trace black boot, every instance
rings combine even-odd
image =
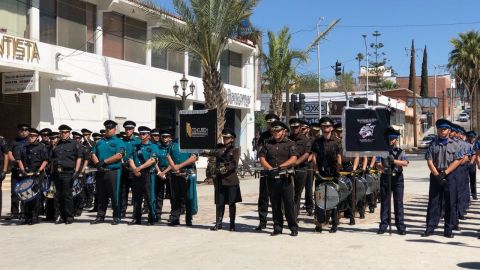
[[[230,225],[229,231],[236,231],[235,226],[236,209],[236,205],[234,204],[229,206]]]
[[[223,229],[223,228],[222,224],[225,207],[224,205],[216,205],[216,222],[214,226],[210,228],[210,230],[215,231]]]

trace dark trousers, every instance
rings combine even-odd
[[[74,215],[74,210],[72,194],[72,182],[73,171],[68,171],[64,172],[57,172],[53,174],[53,178],[55,185],[56,190],[55,197],[55,203],[58,207],[61,218],[65,220],[68,219],[73,219]]]
[[[182,212],[182,206],[186,207],[185,208],[185,212],[186,216],[185,215],[186,222],[192,222],[192,214],[190,202],[187,195],[189,184],[187,176],[172,174],[170,183],[171,191],[171,206],[170,221],[175,221],[179,220]]]
[[[128,200],[130,189],[133,191],[132,181],[133,177],[132,173],[128,169],[122,168],[122,175],[120,183],[121,193],[121,212],[122,216],[125,216],[127,210],[128,204]]]
[[[460,172],[459,173],[457,180],[457,208],[458,216],[462,218],[465,214],[465,213],[469,206],[470,199],[469,178],[468,169],[468,165],[461,165],[456,169]]]
[[[27,202],[25,202],[23,203],[24,209],[24,215],[26,220],[38,219],[38,209],[39,197],[41,196],[36,196],[38,197],[32,200]]]
[[[279,231],[280,233],[283,229],[284,218],[283,217],[282,204],[283,202],[283,207],[287,221],[290,230],[298,230],[298,227],[295,214],[294,191],[293,182],[290,177],[281,177],[280,179],[276,179],[272,176],[268,176],[268,187],[271,204],[272,208],[272,212],[274,224],[274,231]]]
[[[223,204],[217,204],[216,207],[216,224],[221,225],[223,220],[225,209],[225,205]],[[233,224],[235,223],[236,209],[236,203],[229,205],[229,213],[230,223]]]
[[[107,210],[109,199],[110,199],[112,203],[113,213],[113,218],[121,218],[120,189],[121,169],[117,169],[115,170],[104,171],[102,172],[97,172],[96,179],[96,185],[98,204],[98,208],[97,217],[104,218]]]
[[[142,213],[142,202],[145,196],[145,203],[148,210],[148,222],[156,222],[156,218],[155,199],[156,201],[155,188],[156,177],[155,173],[142,172],[140,176],[136,176],[132,179],[133,207],[134,211],[133,213],[133,217],[138,223],[141,219]]]
[[[46,220],[55,220],[59,215],[59,213],[58,204],[57,204],[55,199],[45,198],[45,214]]]
[[[305,186],[307,174],[307,172],[305,168],[301,169],[297,169],[295,172],[294,181],[294,198],[296,214],[296,217],[298,217],[300,210],[300,202],[302,193]]]
[[[445,212],[444,221],[445,222],[444,229],[444,233],[451,233],[456,222],[457,216],[457,186],[456,179],[458,176],[459,171],[455,170],[447,176],[447,184],[441,187],[431,174],[430,176],[429,197],[426,221],[428,232],[433,232],[438,225],[441,217],[442,207],[442,203],[445,208]]]
[[[164,199],[166,198],[166,194],[167,188],[169,188],[170,174],[166,174],[166,179],[163,179],[157,176],[156,178],[155,189],[155,197],[156,205],[155,203],[156,212],[156,216],[159,220],[160,219],[162,212]]]
[[[86,198],[85,191],[85,175],[81,180],[81,184],[82,190],[77,196],[73,197],[74,211],[75,215],[76,215],[80,216],[84,208],[85,204],[85,196]]]
[[[476,181],[476,177],[477,167],[476,163],[475,163],[468,165],[468,169],[470,188],[470,192],[473,199],[477,199],[477,194]]]
[[[15,191],[15,185],[22,179],[19,177],[19,173],[18,169],[13,168],[11,174],[11,215],[19,215],[20,213],[20,200]]]
[[[393,203],[395,220],[395,224],[398,230],[404,231],[406,227],[404,223],[404,209],[403,205],[404,187],[404,179],[403,174],[397,174],[398,175],[391,177],[391,191],[393,195]],[[388,214],[391,207],[391,197],[389,193],[388,181],[388,177],[386,174],[382,174],[380,180],[380,194],[381,198],[380,217],[380,229],[386,229],[389,224],[389,218]]]
[[[263,175],[261,175],[259,181],[259,189],[258,206],[258,210],[259,220],[261,224],[265,224],[267,223],[267,219],[269,202],[269,193],[267,180],[267,176]]]
[[[307,165],[307,174],[305,184],[305,209],[309,212],[313,211],[314,207],[314,203],[313,196],[314,198],[313,191],[313,184],[314,184],[312,168],[312,164],[311,163]]]

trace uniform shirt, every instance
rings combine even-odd
[[[3,166],[4,156],[4,155],[8,153],[8,146],[6,142],[6,141],[3,136],[0,136],[0,166]],[[3,170],[3,167],[1,167],[0,170]]]
[[[449,138],[445,139],[438,138],[433,141],[425,154],[425,160],[432,160],[434,165],[438,169],[445,169],[455,160],[463,158],[462,150],[458,148],[458,144],[453,140]]]
[[[339,145],[338,140],[331,136],[328,140],[323,136],[314,141],[312,147],[312,151],[315,156],[317,165],[317,169],[322,176],[328,177],[335,176],[337,169],[337,155],[341,154],[341,149]]]
[[[159,167],[164,168],[168,167],[169,165],[168,163],[167,156],[169,153],[172,144],[171,142],[166,145],[165,145],[160,142],[158,143],[157,143],[159,151],[158,156],[158,163]]]
[[[9,146],[8,151],[13,153],[15,152],[17,148],[22,148],[26,146],[27,145],[27,141],[26,138],[23,138],[17,137],[7,146]],[[14,168],[18,168],[18,164],[16,163],[14,163],[13,166]]]
[[[95,154],[100,161],[107,159],[119,153],[125,156],[125,146],[122,140],[116,136],[110,137],[104,137],[98,140],[95,145],[92,149],[92,154]],[[121,168],[122,164],[122,160],[121,159],[117,161],[112,163],[106,164],[107,169],[117,169]]]
[[[126,155],[124,156],[124,160],[126,161],[130,159],[134,153],[135,149],[137,145],[141,144],[141,140],[137,137],[132,135],[130,138],[123,138],[122,140],[124,144],[125,148],[125,151]]]
[[[43,144],[39,142],[36,142],[32,144],[28,144],[22,148],[17,148],[15,152],[13,153],[15,160],[21,160],[27,172],[36,172],[40,167],[43,162],[48,160],[48,152],[47,147]]]
[[[259,150],[264,146],[265,146],[267,142],[271,139],[272,136],[270,130],[268,130],[261,133],[259,138],[257,142],[257,149]]]
[[[399,160],[401,161],[406,160],[408,161],[405,151],[398,147],[393,147],[389,149],[389,155],[391,155],[393,156],[395,160]],[[403,167],[401,166],[394,166],[393,172],[398,173],[404,172],[403,171]],[[383,165],[384,158],[380,157],[377,157],[377,162],[382,162]],[[387,173],[386,169],[385,167],[383,173]]]
[[[278,167],[293,156],[299,156],[294,142],[285,137],[283,140],[278,142],[272,138],[270,139],[260,151],[260,157],[264,157],[269,164],[273,167]]]
[[[72,139],[63,140],[59,139],[58,143],[52,150],[51,157],[54,162],[54,169],[60,167],[64,170],[74,170],[76,166],[76,160],[82,157],[82,153],[80,145],[76,141]]]
[[[82,142],[83,148],[83,153],[84,151],[83,158],[84,160],[88,160],[90,165],[92,163],[91,158],[92,149],[96,142],[92,140],[86,140]]]
[[[175,164],[179,164],[182,163],[190,158],[192,154],[187,152],[184,152],[180,151],[180,148],[179,144],[178,139],[176,139],[171,143],[171,147],[168,153],[168,154],[172,159]],[[194,166],[193,163],[192,165],[190,165],[186,168],[190,168]]]
[[[147,143],[141,143],[134,146],[133,153],[129,159],[132,159],[137,167],[141,165],[151,158],[158,160],[159,153],[158,150],[158,146],[152,142],[148,141]],[[153,172],[155,169],[155,163],[150,166],[149,167],[144,169],[143,171],[148,171]]]
[[[223,185],[230,186],[239,184],[239,179],[237,173],[236,173],[239,161],[240,155],[240,149],[232,145],[226,146],[223,144],[218,144],[217,149],[214,154],[216,158],[217,176],[219,176],[222,182],[220,183]],[[219,167],[223,167],[227,170],[224,172],[219,171]]]
[[[295,136],[290,136],[290,141],[291,139],[295,143],[298,154],[299,157],[303,156],[306,153],[311,153],[312,144],[311,140],[304,135],[302,134],[297,135],[299,136],[293,137]],[[306,164],[306,162],[305,162],[301,164],[299,165],[301,166]]]

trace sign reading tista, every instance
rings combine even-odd
[[[216,110],[181,110],[179,114],[180,121],[179,136],[180,149],[190,152],[207,149],[215,149],[217,144],[216,138],[217,124],[217,115]]]
[[[385,132],[390,124],[390,113],[386,107],[349,108],[345,108],[342,119],[343,131],[343,141],[344,155],[350,157],[361,155],[387,156],[389,147],[386,139],[385,138]]]
[[[30,62],[36,61],[38,63],[40,59],[40,56],[37,44],[37,42],[26,39],[11,36],[7,35],[0,35],[0,58]]]

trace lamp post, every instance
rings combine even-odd
[[[366,61],[366,89],[367,105],[368,107],[368,101],[369,95],[368,97],[369,91],[369,67],[368,52],[367,39],[366,41],[367,36],[368,35],[364,34],[362,36],[364,40],[365,49]]]
[[[317,66],[318,86],[318,101],[319,107],[318,105],[319,114],[319,118],[323,117],[322,116],[321,103],[321,84],[320,69],[321,71],[320,64],[320,39],[317,44]],[[324,17],[320,17],[317,23],[317,36],[320,35],[320,31],[319,26],[320,28],[320,24],[324,19]]]
[[[186,106],[186,100],[188,96],[193,95],[195,88],[195,86],[192,81],[189,87],[187,78],[186,78],[184,73],[182,79],[180,79],[180,86],[175,81],[175,85],[173,87],[173,91],[174,89],[175,96],[179,96],[181,98],[182,106],[181,106],[183,111],[184,110],[188,109]],[[179,94],[178,92],[180,87],[183,89],[182,90],[182,94]],[[186,93],[187,85],[190,91],[190,93]]]

